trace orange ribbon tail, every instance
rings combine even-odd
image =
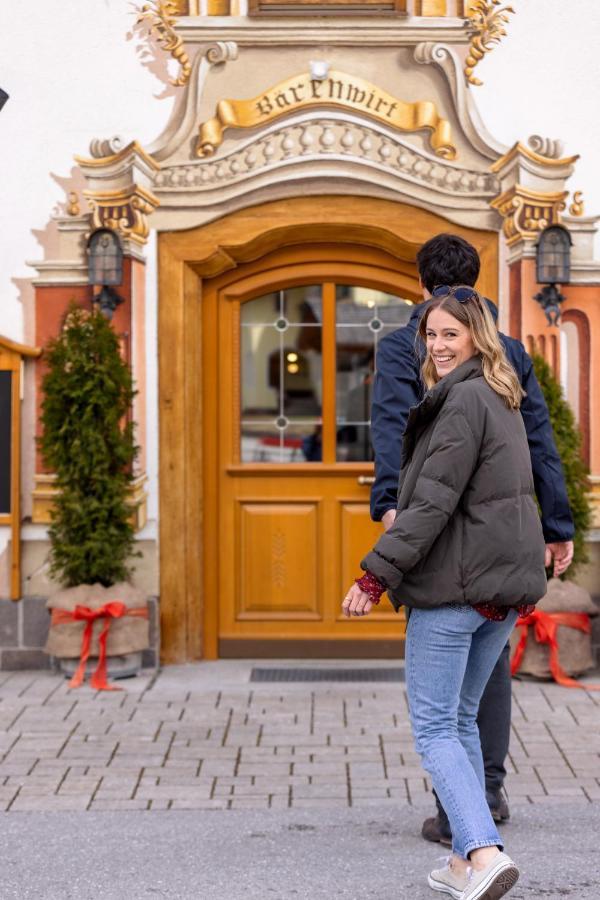
[[[78,605],[73,612],[56,609],[52,611],[52,625],[75,621],[85,621],[85,627],[83,632],[79,664],[75,673],[69,682],[69,687],[74,688],[81,686],[84,680],[87,662],[89,658],[94,622],[101,617],[105,620],[99,639],[98,665],[90,678],[90,686],[97,690],[122,690],[122,688],[109,684],[107,678],[107,654],[106,647],[109,630],[113,619],[128,615],[139,617],[148,617],[147,609],[143,607],[128,609],[121,601],[113,601],[95,609]]]
[[[553,679],[559,684],[566,687],[596,691],[600,691],[600,685],[583,684],[568,676],[561,666],[559,660],[559,649],[557,637],[558,626],[565,626],[577,629],[587,634],[591,633],[591,623],[588,615],[584,613],[549,613],[536,609],[532,614],[518,620],[516,624],[522,631],[511,662],[511,671],[513,675],[517,672],[521,665],[529,634],[529,627],[533,627],[535,639],[539,643],[548,644],[550,656],[550,668]]]

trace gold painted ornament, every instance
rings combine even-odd
[[[584,209],[583,192],[579,190],[573,193],[572,203],[569,207],[569,211],[570,215],[575,217],[579,217],[584,215]]]
[[[147,22],[149,26],[149,32],[156,35],[158,41],[180,65],[180,75],[174,79],[170,79],[170,83],[176,86],[184,86],[189,80],[192,68],[190,60],[181,38],[176,32],[174,27],[177,15],[181,13],[181,9],[175,0],[152,0],[141,7],[138,23]]]
[[[473,29],[473,34],[464,70],[467,82],[478,87],[484,83],[473,75],[473,71],[484,56],[494,48],[507,33],[503,26],[509,22],[509,13],[514,14],[514,10],[510,5],[497,10],[502,0],[472,0],[467,16]]]
[[[201,125],[196,154],[203,157],[212,155],[223,140],[224,131],[228,128],[250,128],[265,124],[286,114],[313,107],[334,107],[362,113],[391,127],[406,132],[430,130],[430,144],[436,155],[449,160],[456,159],[457,149],[452,139],[450,122],[440,116],[434,101],[420,101],[409,103],[396,98],[369,82],[355,76],[334,69],[326,79],[314,79],[307,73],[296,76],[279,83],[262,94],[249,100],[222,100],[217,104],[216,116]]]

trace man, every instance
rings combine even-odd
[[[424,244],[416,256],[424,302],[415,307],[408,324],[386,336],[379,343],[371,412],[371,432],[375,458],[375,480],[371,494],[371,517],[389,529],[395,520],[403,432],[409,409],[422,400],[423,392],[420,371],[422,349],[415,346],[419,321],[436,286],[459,284],[474,286],[479,275],[480,263],[476,249],[462,238],[451,234],[440,234]],[[521,409],[529,444],[536,494],[540,505],[546,548],[546,566],[552,566],[555,577],[566,571],[572,559],[574,529],[561,462],[555,444],[547,407],[533,370],[532,361],[519,341],[501,334],[502,343],[526,393]],[[509,745],[511,714],[511,692],[509,650],[507,645],[494,669],[480,703],[478,723],[485,767],[487,799],[494,819],[499,822],[509,819],[509,810],[502,789],[506,774],[505,763]],[[438,815],[423,822],[422,835],[428,840],[451,844],[451,835],[448,820],[436,797]],[[488,300],[493,315],[497,319],[497,308]]]

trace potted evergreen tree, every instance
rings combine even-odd
[[[141,667],[141,651],[149,645],[146,600],[128,581],[132,572],[128,561],[135,555],[131,505],[126,502],[133,479],[133,463],[139,450],[134,441],[134,423],[128,418],[135,393],[130,369],[121,356],[118,338],[107,318],[97,310],[90,312],[71,303],[60,334],[46,346],[44,353],[47,369],[42,385],[42,435],[38,442],[46,465],[56,476],[57,496],[51,513],[49,562],[51,575],[64,586],[47,601],[53,617],[46,650],[61,660],[61,667],[69,674],[81,660],[72,685],[81,684],[87,656],[99,656],[99,668],[92,679],[92,686],[106,687],[106,654],[114,659],[111,674],[131,674]]]
[[[542,678],[553,677],[560,683],[574,685],[569,676],[582,674],[594,666],[591,643],[589,617],[597,615],[598,611],[588,591],[572,580],[576,572],[588,559],[585,541],[591,522],[591,508],[588,496],[588,472],[581,455],[581,436],[573,413],[551,368],[542,356],[534,355],[533,360],[535,373],[545,398],[564,472],[568,496],[575,527],[573,562],[567,572],[559,579],[550,578],[547,594],[540,602],[528,626],[528,620],[522,620],[510,639],[514,650],[513,671]]]
[[[581,454],[581,436],[572,410],[564,396],[562,390],[549,365],[541,355],[533,355],[534,370],[547,404],[559,454],[563,467],[569,501],[575,525],[574,552],[573,561],[568,571],[568,575],[571,579],[579,567],[589,560],[585,544],[586,535],[591,525],[591,508],[588,496],[589,489],[588,471]]]

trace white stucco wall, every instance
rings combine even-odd
[[[165,87],[141,62],[139,41],[128,37],[135,19],[135,3],[124,0],[86,0],[84,17],[80,0],[45,0],[33,10],[30,4],[0,4],[0,84],[11,96],[0,116],[0,164],[3,175],[1,201],[4,227],[0,250],[0,332],[19,341],[25,337],[18,284],[13,281],[32,275],[24,260],[41,258],[42,251],[34,232],[45,228],[51,210],[66,197],[60,181],[70,179],[74,153],[87,154],[90,139],[119,133],[147,144],[161,131],[173,103],[170,96],[157,99]],[[565,139],[566,152],[582,154],[571,187],[584,190],[587,214],[600,212],[600,181],[596,175],[597,149],[600,144],[600,121],[595,113],[600,72],[600,56],[595,50],[600,33],[600,4],[595,0],[578,0],[577,5],[560,0],[511,0],[517,14],[511,17],[507,38],[477,68],[484,85],[473,92],[490,133],[508,145],[533,133]]]
[[[169,116],[174,89],[167,89],[153,71],[164,72],[169,64],[161,51],[154,55],[130,33],[136,17],[135,4],[126,0],[86,0],[83,16],[81,0],[45,0],[34,5],[0,3],[0,84],[11,96],[0,116],[0,165],[3,177],[1,194],[3,233],[0,243],[0,333],[17,340],[31,340],[23,325],[23,280],[34,274],[24,261],[44,258],[42,242],[50,240],[44,230],[54,207],[65,202],[76,154],[87,155],[91,138],[119,135],[148,144],[160,133]],[[600,56],[596,49],[600,31],[600,4],[595,0],[577,0],[576,4],[560,0],[511,0],[517,14],[511,18],[507,37],[477,68],[484,87],[473,89],[482,117],[493,136],[508,145],[533,133],[565,140],[565,152],[582,154],[570,187],[584,190],[587,214],[600,213],[600,181],[596,176],[597,149],[600,144],[600,120],[595,113],[600,72]],[[148,336],[148,467],[150,478],[150,519],[157,515],[156,482],[157,461],[155,287],[154,247],[150,244]]]

